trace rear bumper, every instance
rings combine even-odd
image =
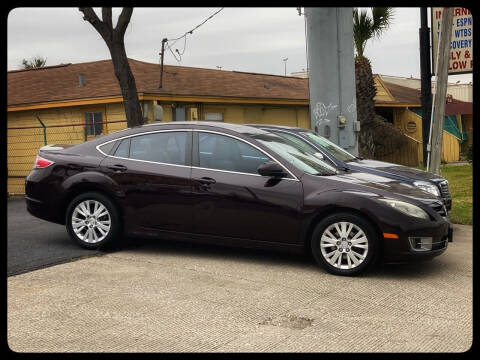
[[[384,238],[384,262],[388,263],[409,262],[427,260],[442,254],[447,248],[449,243],[453,238],[453,227],[448,221],[437,221],[429,224],[412,227],[404,231],[397,231],[399,239],[389,238]],[[415,237],[431,237],[433,245],[431,250],[421,250],[413,248],[409,239]]]
[[[51,206],[39,200],[35,199],[25,196],[26,203],[27,207],[27,210],[31,215],[44,220],[64,225],[64,219],[60,218],[60,216],[55,212],[51,212]]]
[[[58,196],[58,191],[53,184],[43,181],[46,172],[42,172],[33,170],[25,180],[25,198],[28,212],[32,215],[41,219],[60,224],[64,224],[64,215],[60,213],[59,201]]]

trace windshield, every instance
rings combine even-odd
[[[299,169],[311,175],[332,175],[336,174],[336,169],[315,155],[316,151],[315,149],[309,146],[302,146],[285,138],[269,133],[271,134],[261,134],[252,136],[252,137],[266,146],[287,161]]]
[[[351,154],[334,143],[330,141],[323,137],[311,132],[302,132],[302,135],[306,136],[310,140],[324,149],[330,154],[336,158],[344,162],[352,161],[357,158]]]

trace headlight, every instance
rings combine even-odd
[[[417,181],[413,184],[422,190],[432,194],[436,196],[440,196],[440,194],[439,190],[437,186],[428,182],[422,181]]]
[[[378,200],[386,203],[397,210],[407,215],[428,220],[429,216],[424,210],[417,206],[404,201],[389,199],[380,199]]]

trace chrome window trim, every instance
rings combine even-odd
[[[216,131],[199,129],[193,129],[194,132],[204,132],[217,134],[230,137],[236,139],[245,143],[255,148],[264,154],[270,159],[274,161],[278,164],[291,175],[294,179],[282,177],[281,179],[299,181],[297,177],[287,168],[282,164],[274,157],[259,147],[242,138],[229,134],[224,133]],[[215,169],[199,167],[193,167],[191,168],[204,169],[218,171],[235,173],[240,174],[244,174],[258,176],[264,177],[259,174],[255,174],[239,172],[230,171]]]
[[[167,132],[180,132],[178,131],[187,132],[192,131],[192,129],[170,129],[168,130],[159,130],[144,132],[128,135],[114,139],[107,141],[96,146],[97,151],[99,151],[102,155],[107,156],[118,158],[133,160],[139,160],[137,159],[133,159],[118,157],[106,154],[101,150],[98,148],[109,143],[125,139],[130,137],[146,135],[154,133]],[[128,129],[123,129],[126,130]]]
[[[234,138],[244,142],[254,147],[266,155],[267,157],[272,159],[285,169],[288,173],[295,178],[280,178],[283,180],[299,181],[297,177],[289,170],[285,166],[280,163],[272,156],[257,146],[241,138],[237,137],[233,135],[227,134],[221,132],[208,130],[186,129],[168,129],[166,130],[159,130],[144,132],[128,135],[107,141],[96,146],[96,150],[105,156],[118,159],[142,162],[163,165],[175,166],[179,167],[200,169],[237,174],[255,176],[262,177],[266,177],[259,174],[255,174],[231,171],[207,168],[184,165],[165,163],[145,160],[128,158],[105,154],[99,147],[100,147],[109,143],[119,141],[128,138],[136,136],[140,136],[154,133],[169,132],[189,132],[193,131],[214,133]]]
[[[109,143],[122,140],[130,137],[146,135],[154,133],[169,132],[191,132],[193,129],[170,129],[168,130],[158,130],[133,134],[110,140],[96,146],[97,151],[99,151],[102,155],[113,158],[125,160],[135,161],[155,164],[175,166],[180,167],[191,168],[191,165],[184,165],[167,163],[151,161],[146,160],[136,159],[121,157],[106,154],[98,148]]]

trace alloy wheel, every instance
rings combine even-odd
[[[368,239],[364,231],[356,225],[350,222],[337,222],[328,226],[323,232],[321,236],[320,243],[321,254],[330,265],[340,269],[352,269],[362,264],[366,257],[368,252]]]
[[[105,239],[109,234],[111,227],[111,217],[107,208],[100,202],[96,200],[84,200],[75,207],[72,213],[71,221],[72,227],[77,237],[84,242],[89,243],[97,243]]]

